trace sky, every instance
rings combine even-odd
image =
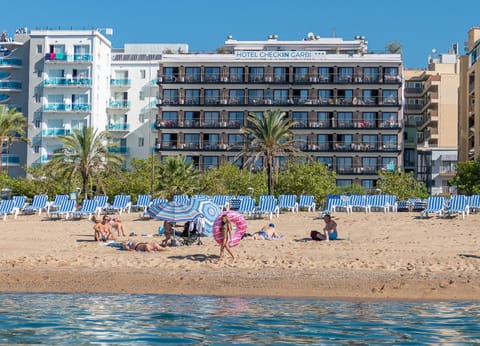
[[[400,1],[378,0],[289,0],[138,0],[134,1],[120,0],[41,0],[24,0],[20,1],[3,1],[0,10],[0,30],[6,30],[11,36],[19,26],[34,29],[58,28],[69,29],[113,28],[113,36],[108,36],[114,48],[121,48],[126,43],[187,43],[191,51],[212,51],[223,45],[228,34],[237,40],[265,40],[269,34],[277,34],[279,40],[300,40],[310,32],[323,37],[338,37],[351,41],[355,35],[365,35],[370,51],[384,51],[387,43],[400,42],[405,68],[426,68],[429,54],[435,49],[439,53],[447,53],[454,43],[458,43],[459,54],[465,54],[464,46],[469,28],[480,26],[480,2],[476,0],[459,0],[446,3],[434,0],[406,0]]]

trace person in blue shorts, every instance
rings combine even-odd
[[[259,231],[254,233],[251,237],[255,240],[265,240],[274,239],[279,237],[278,233],[276,231],[275,226],[272,222],[270,224],[263,227]]]
[[[336,240],[338,237],[337,226],[336,222],[332,220],[330,215],[326,214],[327,215],[324,215],[323,219],[325,223],[325,227],[323,229],[323,235],[321,232],[315,231],[311,231],[310,235],[313,240],[317,240],[319,241],[323,240],[327,241],[332,240]]]

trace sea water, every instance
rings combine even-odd
[[[86,345],[91,344],[111,345],[152,344],[196,345],[235,344],[265,345],[280,344],[419,344],[476,344],[480,343],[480,302],[361,302],[302,299],[187,296],[159,295],[83,294],[34,294],[0,293],[0,344]]]

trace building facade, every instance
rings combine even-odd
[[[456,174],[455,167],[458,161],[458,132],[452,130],[458,127],[458,106],[459,64],[456,49],[454,47],[447,53],[429,57],[427,70],[405,70],[405,119],[406,117],[404,156],[405,170],[415,172],[418,180],[425,183],[429,192],[434,195],[441,194],[449,194],[455,192],[453,187],[449,186],[449,182]]]
[[[458,136],[459,136],[459,160],[463,162],[480,158],[480,27],[474,27],[469,30],[468,35],[468,39],[465,45],[466,54],[460,57],[460,77],[459,98],[460,102]]]
[[[161,157],[176,155],[184,156],[202,170],[216,167],[226,162],[233,162],[239,149],[234,149],[240,138],[240,127],[247,126],[246,117],[251,112],[263,112],[270,109],[283,111],[295,124],[293,131],[298,147],[305,156],[325,164],[337,173],[337,185],[342,186],[358,183],[368,190],[374,187],[380,170],[395,170],[403,168],[403,66],[400,54],[375,54],[370,52],[364,37],[358,36],[349,42],[340,38],[321,38],[310,33],[305,39],[300,41],[280,41],[274,34],[265,41],[236,41],[229,36],[222,51],[211,54],[163,54],[158,77],[159,88],[159,112],[156,124],[158,132],[155,148]],[[263,162],[256,162],[257,167],[263,167]],[[287,159],[279,156],[278,161]]]

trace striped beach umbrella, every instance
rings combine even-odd
[[[194,209],[201,213],[204,219],[205,225],[205,229],[207,234],[211,234],[212,232],[214,222],[219,215],[221,211],[219,207],[214,203],[212,199],[204,196],[200,196],[196,197],[192,197],[190,202]]]
[[[161,220],[165,220],[169,222],[177,223],[182,222],[193,221],[202,215],[190,204],[181,204],[174,202],[169,202],[161,204],[154,205],[146,211],[152,217]]]

